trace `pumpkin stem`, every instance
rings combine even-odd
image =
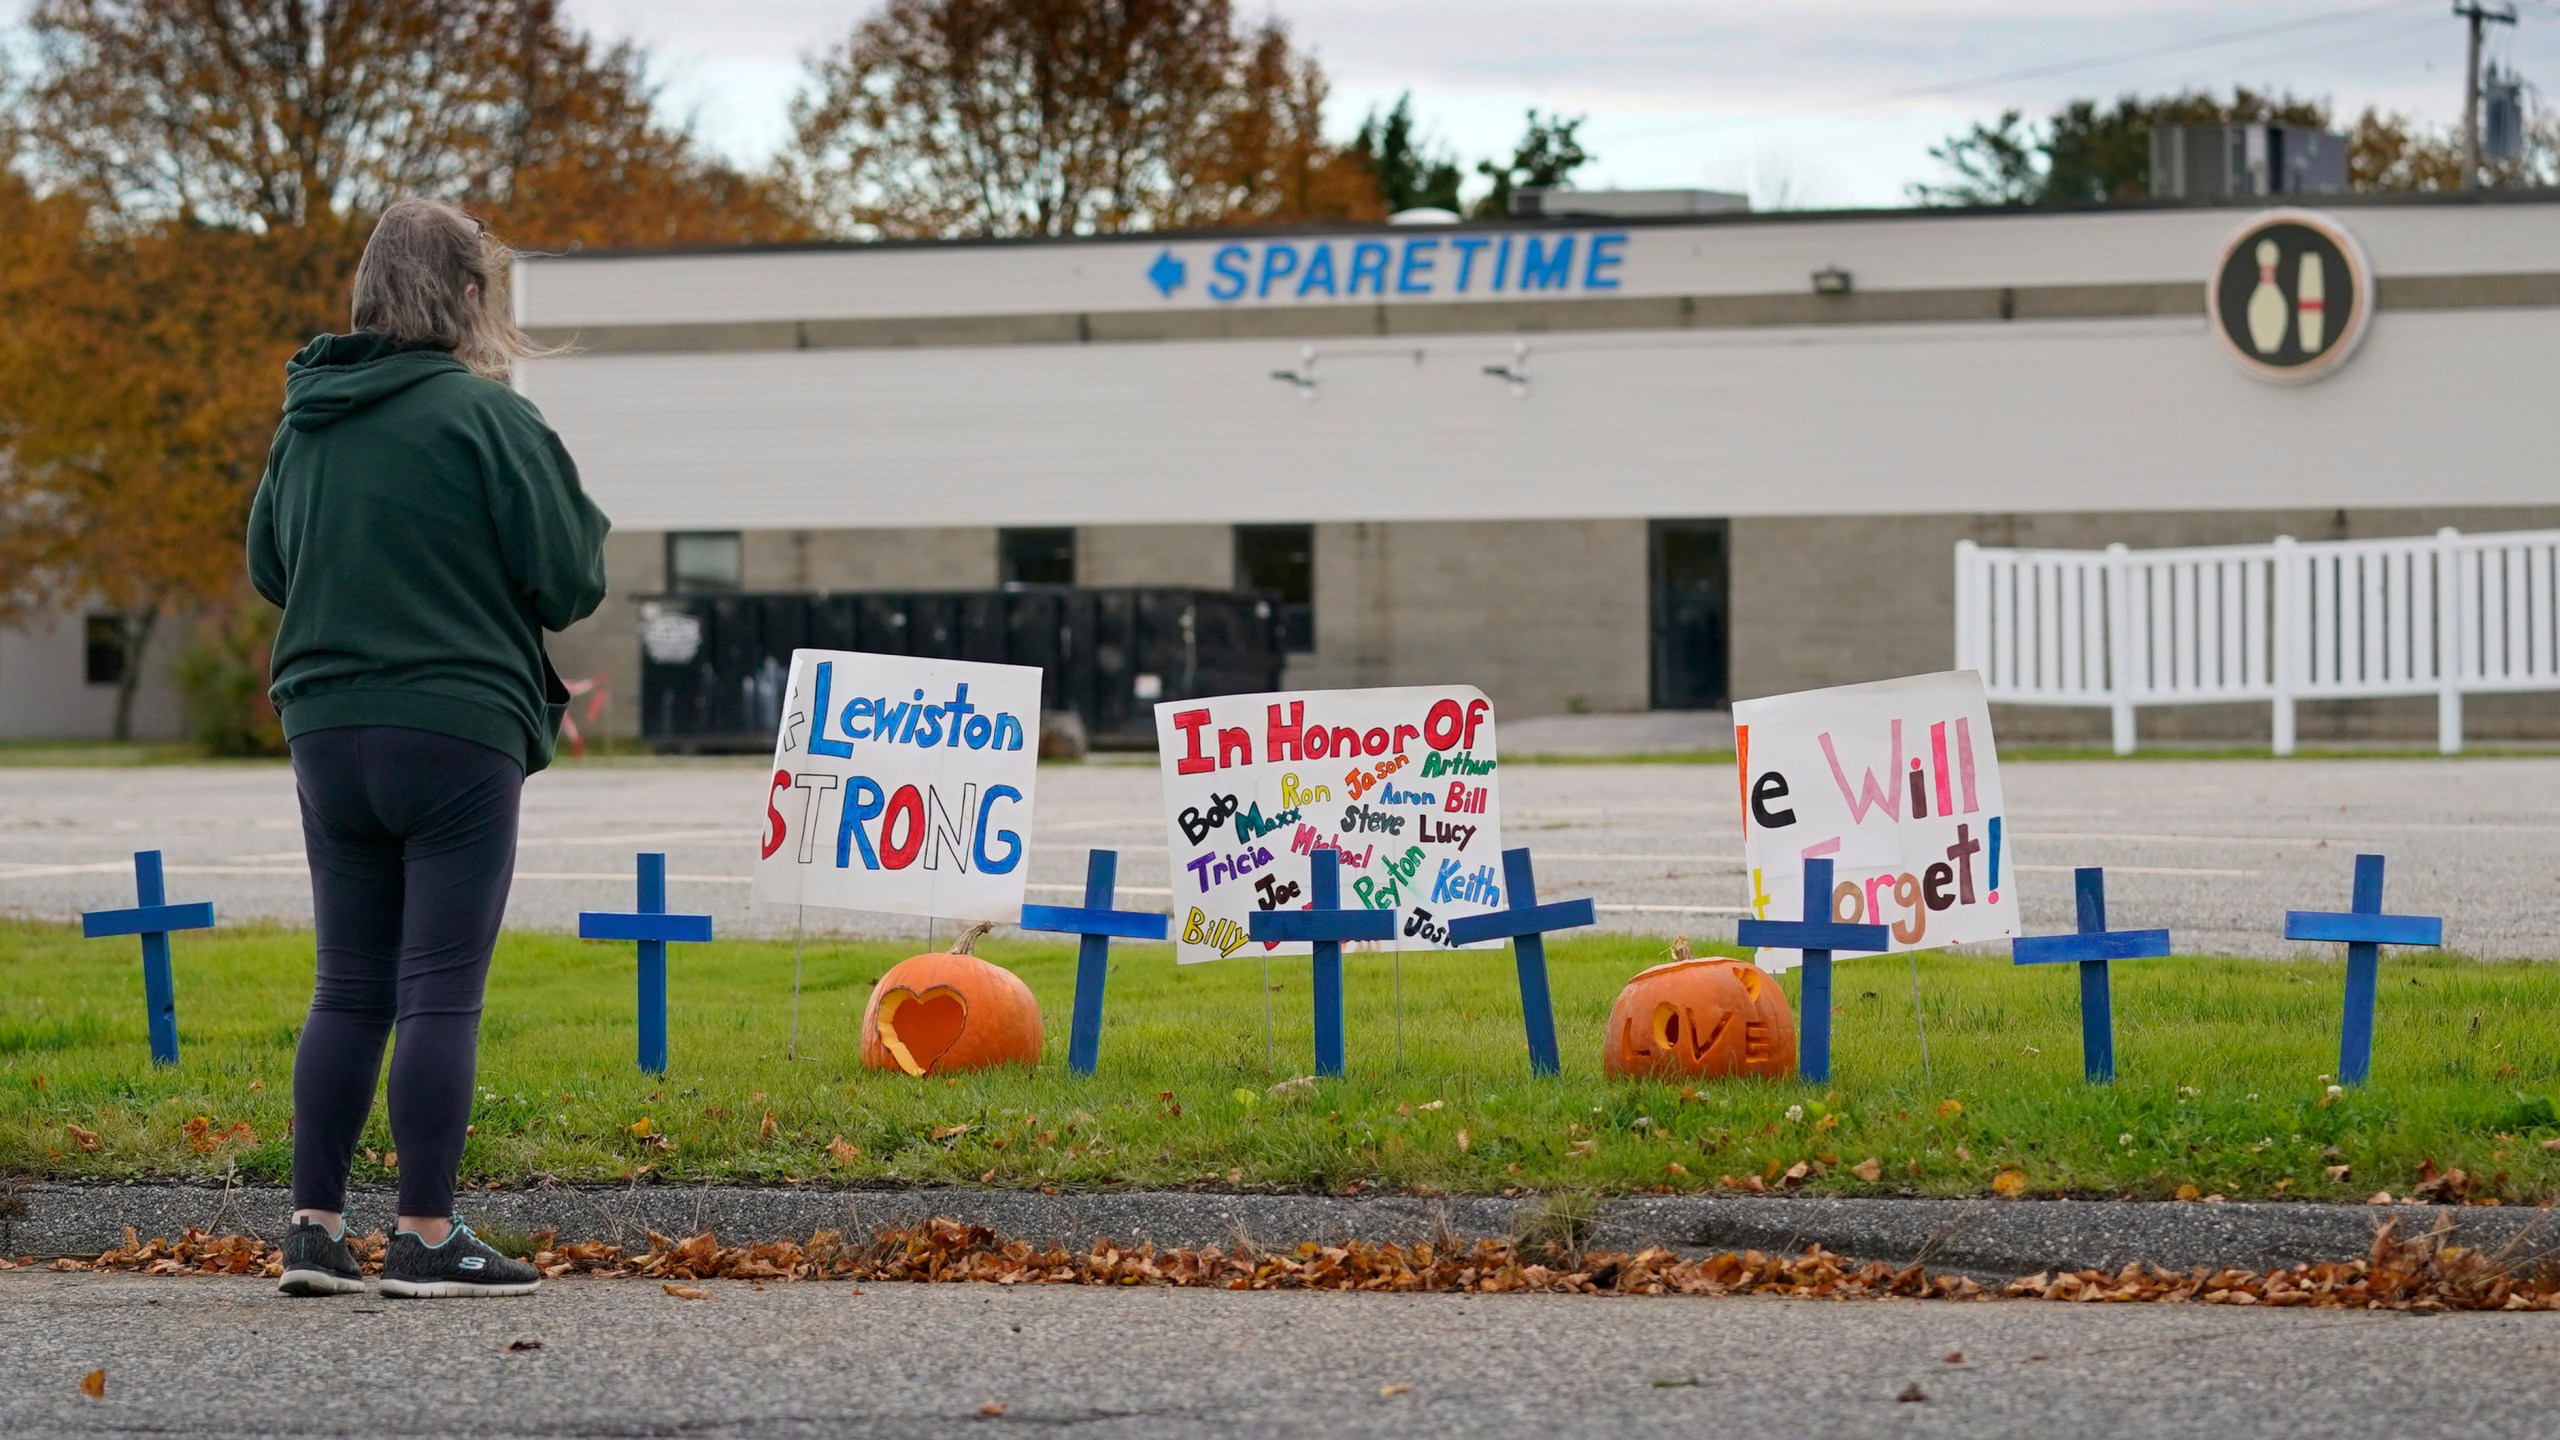
[[[1687,961],[1695,959],[1688,936],[1676,936],[1669,952],[1674,961]]]
[[[975,943],[994,929],[996,921],[978,921],[963,931],[953,945],[950,953],[961,955],[973,955]]]

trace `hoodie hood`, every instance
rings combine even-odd
[[[405,346],[379,335],[362,333],[320,336],[313,339],[287,363],[285,421],[298,431],[315,432],[428,378],[448,372],[469,372],[450,352],[430,347]]]

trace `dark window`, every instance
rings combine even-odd
[[[1652,705],[1659,709],[1716,709],[1728,705],[1727,627],[1728,533],[1724,520],[1665,520],[1650,525],[1651,559]]]
[[[1075,581],[1075,532],[1068,528],[999,530],[999,580],[1002,585],[1073,585]]]
[[[677,532],[666,536],[666,564],[668,589],[676,592],[735,591],[743,586],[743,540],[738,532]]]
[[[84,624],[85,680],[90,685],[118,685],[124,680],[127,658],[127,651],[122,618],[112,612],[86,615]]]
[[[1313,651],[1313,527],[1309,525],[1261,525],[1235,527],[1235,571],[1239,588],[1275,592],[1280,600],[1279,631],[1285,649],[1295,654]]]

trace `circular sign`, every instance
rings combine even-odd
[[[2224,244],[2207,291],[2207,312],[2214,330],[2233,357],[2253,375],[2278,383],[2304,383],[2330,374],[2350,356],[2363,336],[2373,307],[2371,269],[2353,237],[2329,217],[2309,210],[2277,209],[2252,215]]]

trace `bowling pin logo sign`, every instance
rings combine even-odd
[[[2225,348],[2249,373],[2275,383],[2302,383],[2324,377],[2345,362],[2360,341],[2372,310],[2372,273],[2356,240],[2329,216],[2306,210],[2282,209],[2256,213],[2225,242],[2207,292],[2207,311]]]

